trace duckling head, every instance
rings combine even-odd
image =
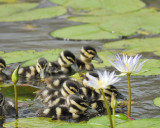
[[[72,95],[70,95],[67,97],[66,104],[70,107],[68,108],[70,113],[81,114],[88,115],[89,113],[90,116],[96,114],[98,114],[98,111],[94,110],[96,109],[93,109],[90,107],[88,102],[87,102],[78,95],[74,94]]]
[[[84,100],[78,95],[73,94],[75,95],[70,95],[68,96],[66,101],[68,106],[69,106],[69,112],[74,113],[82,113],[88,109],[89,105],[86,101],[85,103],[85,100]]]
[[[62,86],[61,93],[64,97],[67,97],[68,95],[77,93],[79,90],[79,85],[80,87],[79,83],[73,80],[66,80],[63,84]]]
[[[45,58],[41,58],[37,60],[36,69],[39,74],[40,74],[40,78],[42,79],[46,77],[47,73],[48,62]]]
[[[6,67],[6,63],[4,59],[0,58],[0,74],[5,67]]]
[[[71,52],[67,50],[63,51],[60,53],[59,59],[58,57],[58,62],[61,66],[62,67],[71,67],[72,65],[72,68],[76,71],[78,71],[78,67],[76,62],[76,58],[74,54]]]
[[[96,60],[100,63],[103,63],[102,58],[101,60],[99,56],[98,56],[96,51],[95,48],[88,46],[83,46],[81,49],[80,59],[84,62],[91,62],[92,60]]]

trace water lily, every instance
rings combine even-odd
[[[87,74],[87,78],[90,80],[84,82],[84,84],[91,87],[95,89],[105,89],[109,86],[107,85],[112,85],[120,80],[121,79],[117,77],[115,73],[116,72],[110,72],[112,73],[105,71],[102,73],[98,71],[97,70],[98,78],[95,77],[91,75]]]
[[[118,60],[114,61],[109,61],[116,69],[122,73],[121,75],[131,74],[135,74],[140,72],[140,71],[143,66],[143,64],[148,60],[142,61],[140,64],[139,61],[142,56],[143,55],[138,55],[138,54],[134,57],[131,56],[129,57],[123,53],[122,59],[119,54],[116,55],[116,59]]]
[[[84,82],[85,85],[91,87],[95,89],[100,89],[101,92],[103,97],[104,101],[107,111],[110,122],[110,127],[113,128],[113,125],[112,121],[111,114],[108,103],[105,96],[103,89],[105,89],[109,86],[107,85],[111,85],[119,81],[121,79],[116,76],[115,72],[110,72],[112,73],[105,71],[102,73],[98,71],[97,70],[98,78],[91,75],[87,74],[87,78],[90,80]]]
[[[143,64],[148,60],[142,61],[140,64],[139,61],[142,56],[143,55],[138,55],[138,54],[134,57],[131,56],[129,57],[123,53],[122,59],[119,54],[116,55],[116,59],[118,60],[114,61],[109,61],[115,68],[121,72],[121,75],[127,75],[128,83],[128,116],[132,115],[131,114],[131,89],[130,76],[131,74],[135,74],[139,73],[141,69],[143,66]]]

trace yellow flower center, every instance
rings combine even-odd
[[[126,67],[129,72],[129,66],[130,65],[126,64]]]
[[[102,87],[102,80],[101,82],[99,79],[98,84],[100,87],[101,89]]]

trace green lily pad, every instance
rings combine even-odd
[[[60,52],[63,50],[61,49],[58,49],[54,50],[50,50],[38,52],[32,50],[28,51],[13,51],[15,52],[4,53],[4,52],[0,54],[1,57],[4,58],[7,64],[21,62],[26,61],[23,64],[23,66],[34,65],[36,64],[37,60],[38,59],[42,57],[46,58],[49,61],[53,61],[57,60],[58,57]]]
[[[43,127],[48,128],[54,128],[59,125],[64,124],[69,124],[69,123],[62,121],[54,121],[50,118],[38,117],[30,117],[28,118],[22,118],[18,119],[15,121],[8,122],[4,123],[4,127],[19,127],[23,128],[21,127],[25,128],[23,127],[28,128],[45,128]]]
[[[4,12],[2,13],[0,13],[0,20],[1,22],[3,18],[6,17],[12,16],[12,15],[23,12],[36,7],[38,4],[36,3],[17,3],[15,4],[4,4],[0,5],[0,12]]]
[[[102,125],[109,127],[110,126],[110,122],[109,121],[108,116],[99,116],[101,117],[97,117],[90,119],[87,123],[89,124]],[[123,114],[119,114],[115,116],[116,118],[116,124],[123,123],[129,121],[128,117],[127,117]]]
[[[70,124],[68,125],[63,125],[55,127],[57,128],[110,128],[108,127],[103,125],[99,125],[93,124],[95,125],[91,124]]]
[[[148,35],[151,34],[159,34],[160,32],[160,28],[159,24],[160,20],[160,13],[152,9],[143,9],[138,11],[116,15],[106,15],[94,16],[96,15],[90,16],[86,16],[70,17],[69,20],[71,21],[78,22],[93,23],[91,24],[80,25],[69,27],[63,28],[55,31],[51,33],[52,36],[60,38],[79,39],[91,40],[102,39],[113,39],[117,38],[121,36],[128,36],[133,35],[137,33],[141,30],[145,31]],[[145,33],[141,33],[139,34],[143,34]]]
[[[159,48],[160,46],[160,42],[159,44],[160,39],[159,36],[158,38],[154,38],[138,39],[125,40],[109,43],[105,44],[104,47],[105,48],[109,49],[111,51],[119,50],[121,53],[124,52],[130,55],[134,55],[138,53],[147,52],[153,52],[154,54],[159,56],[160,54]]]
[[[105,31],[98,26],[99,25],[91,24],[87,24],[85,25],[81,25],[73,26],[65,28],[60,29],[53,32],[50,34],[54,37],[63,38],[71,39],[80,40],[92,40],[105,39],[109,39],[107,38],[112,39],[119,38],[119,36],[108,31]]]
[[[160,97],[158,97],[154,99],[154,104],[159,107],[160,107]]]
[[[150,119],[146,119],[134,120],[123,123],[117,125],[116,128],[159,128],[160,124],[160,119],[159,118],[155,119],[157,118],[148,118]]]
[[[34,8],[34,10],[32,6],[32,9],[31,9],[30,4],[27,4],[30,8],[29,8],[30,10],[27,10],[29,9],[25,7],[26,4],[22,4],[22,6],[21,8],[21,4],[13,4],[13,5],[11,4],[8,8],[8,5],[4,5],[3,4],[2,9],[7,8],[4,10],[2,10],[8,12],[7,14],[5,13],[0,15],[0,22],[6,22],[23,21],[28,21],[42,19],[54,17],[65,14],[67,12],[65,8],[63,7],[58,7],[60,6],[55,7],[39,8]],[[20,9],[24,6],[26,9],[26,11]],[[12,7],[14,11],[12,13]],[[10,8],[11,6],[11,10]],[[35,7],[35,4],[34,5]]]
[[[35,94],[32,93],[38,90],[36,89],[38,88],[36,88],[29,86],[25,86],[17,85],[17,90],[19,98],[17,99],[33,99],[34,96],[35,98]],[[5,87],[1,87],[0,90],[6,97],[14,98],[14,86],[13,85],[11,86]]]
[[[52,2],[62,5],[66,7],[71,7],[75,9],[82,10],[94,10],[100,8],[107,8],[105,9],[113,12],[115,12],[119,13],[126,12],[136,10],[144,7],[145,5],[144,3],[139,0],[123,0],[119,1],[115,0],[49,0]]]

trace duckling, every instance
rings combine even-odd
[[[64,105],[58,105],[54,106],[44,109],[42,109],[38,111],[38,115],[43,116],[52,117],[52,119],[64,120],[73,119],[83,119],[81,118],[86,117],[86,114],[84,113],[90,112],[92,111],[87,111],[89,108],[88,104],[82,99],[81,98],[80,96],[73,94],[75,95],[69,95],[66,100],[66,104]],[[93,110],[94,114],[98,112]]]
[[[21,77],[34,78],[39,78],[39,77],[43,79],[47,74],[47,70],[46,72],[48,66],[48,62],[45,58],[41,58],[37,60],[37,62],[36,66],[32,66],[22,67],[20,68],[18,73]]]
[[[76,64],[76,59],[73,53],[67,50],[61,52],[59,58],[58,57],[58,61],[54,62],[51,62],[50,61],[48,70],[49,74],[54,75],[62,74],[71,75],[75,73],[75,70],[76,72],[78,68]]]
[[[103,63],[102,58],[101,60],[99,56],[98,56],[96,51],[95,48],[94,48],[90,46],[84,46],[81,48],[80,59],[77,58],[76,60],[79,70],[86,70],[90,71],[94,69],[94,67],[92,63],[91,62],[92,60],[96,60],[100,63]]]
[[[49,106],[54,106],[58,103],[64,104],[62,103],[64,103],[63,100],[64,102],[63,98],[68,96],[68,95],[77,93],[79,90],[79,84],[76,82],[72,80],[67,80],[65,81],[64,81],[61,87],[62,88],[60,88],[57,90],[46,88],[42,90],[37,91],[36,94],[36,98],[41,101],[45,104]]]
[[[15,110],[14,103],[10,100],[6,100],[2,93],[0,93],[0,116],[14,116],[15,114]]]
[[[0,82],[2,82],[10,78],[8,77],[10,76],[8,76],[3,72],[6,67],[6,63],[4,59],[0,57]]]
[[[67,76],[63,75],[59,76],[52,76],[45,78],[44,83],[45,87],[52,89],[59,90],[64,82],[67,80],[72,80],[76,82],[76,80]]]

